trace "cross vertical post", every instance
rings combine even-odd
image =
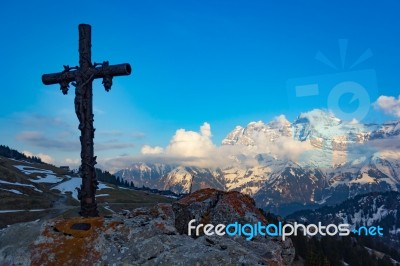
[[[98,216],[97,204],[95,196],[98,183],[95,171],[96,157],[94,157],[94,132],[95,130],[93,124],[94,119],[92,102],[93,94],[92,82],[90,81],[92,78],[90,73],[88,73],[91,66],[91,26],[81,24],[79,27],[79,63],[80,77],[77,79],[81,79],[75,90],[75,106],[79,121],[79,129],[81,132],[80,143],[81,141],[81,164],[80,171],[82,179],[82,186],[79,192],[78,198],[81,200],[81,215],[86,216]]]
[[[92,83],[95,78],[103,78],[103,84],[107,92],[111,89],[112,79],[115,76],[130,75],[132,67],[128,64],[111,65],[106,61],[100,64],[91,62],[91,26],[87,24],[79,24],[79,66],[75,67],[64,66],[64,71],[59,73],[45,74],[42,77],[42,82],[46,85],[55,84],[59,83],[63,94],[67,94],[70,82],[75,88],[75,111],[79,121],[79,129],[81,132],[80,140],[81,144],[81,165],[79,171],[82,181],[81,187],[78,190],[78,197],[81,203],[81,207],[80,214],[85,217],[94,217],[99,215],[95,196],[98,185],[95,169],[96,161],[96,156],[94,156],[94,134],[95,130],[93,126],[94,119],[93,110],[93,92]]]

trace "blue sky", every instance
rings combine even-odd
[[[128,62],[133,66],[132,76],[115,78],[112,90],[106,94],[99,80],[94,83],[94,97],[97,156],[106,158],[139,153],[143,145],[166,147],[177,129],[198,130],[205,121],[211,125],[212,141],[217,145],[237,125],[245,125],[252,121],[262,120],[266,122],[283,113],[292,122],[299,113],[316,108],[327,108],[329,93],[336,83],[347,80],[362,83],[372,103],[381,95],[398,97],[400,89],[400,26],[399,19],[400,4],[396,1],[383,1],[372,3],[361,1],[283,1],[279,3],[268,1],[39,1],[6,1],[0,10],[1,36],[0,49],[2,84],[0,103],[1,143],[23,151],[50,155],[56,164],[67,164],[77,160],[79,156],[77,121],[73,106],[73,90],[65,97],[56,86],[44,86],[41,82],[41,74],[59,72],[65,64],[73,66],[78,64],[78,23],[92,24],[92,60],[98,62],[108,60],[113,64]],[[310,98],[297,98],[290,86],[305,85],[309,83],[321,85],[318,95]],[[362,117],[365,122],[379,122],[397,118],[370,108],[368,115]],[[318,50],[337,67],[335,69],[315,59]],[[351,94],[340,99],[344,109],[357,108],[351,100]],[[370,51],[368,59],[349,69],[366,51]],[[347,40],[347,47],[339,49],[339,40]]]

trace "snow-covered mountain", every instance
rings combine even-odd
[[[256,146],[260,141],[260,139],[268,142],[272,142],[276,139],[282,136],[291,137],[292,135],[291,125],[289,121],[283,116],[279,116],[274,120],[265,125],[262,121],[255,122],[251,122],[244,128],[240,126],[236,126],[236,128],[228,134],[226,138],[222,140],[222,145],[233,145]]]
[[[176,193],[188,193],[206,187],[228,190],[234,190],[251,195],[259,206],[271,208],[279,213],[284,214],[297,209],[324,204],[335,204],[360,194],[376,191],[396,191],[400,189],[400,148],[396,149],[400,133],[400,121],[381,124],[362,124],[355,121],[346,122],[337,118],[331,113],[319,109],[300,114],[291,124],[283,115],[268,123],[252,122],[245,127],[237,126],[223,139],[221,147],[233,147],[231,156],[232,165],[218,168],[207,168],[147,163],[135,163],[131,168],[118,171],[116,175],[139,186],[146,186],[164,190],[171,190]],[[388,145],[391,149],[387,150]]]
[[[224,190],[223,176],[220,171],[203,168],[182,166],[178,166],[166,175],[162,177],[158,184],[159,189],[164,190],[171,190],[177,192],[192,192],[204,188],[214,188]]]
[[[324,193],[325,196],[324,201],[331,204],[340,202],[344,198],[351,198],[357,195],[374,191],[400,191],[400,164],[399,160],[380,157],[378,153],[368,157],[364,156],[333,169],[328,174],[329,185],[326,189]]]
[[[400,121],[392,121],[394,122],[390,122],[384,123],[378,127],[378,128],[371,132],[370,136],[369,134],[369,139],[381,139],[400,135]]]
[[[324,147],[336,149],[340,149],[339,142],[348,143],[361,143],[368,139],[373,132],[395,132],[392,124],[391,128],[374,124],[370,124],[366,125],[358,123],[355,121],[345,122],[335,117],[332,113],[317,109],[307,112],[301,113],[293,123],[290,123],[284,116],[280,116],[265,125],[262,121],[249,123],[245,128],[238,126],[231,132],[227,136],[222,142],[223,145],[237,145],[254,146],[260,144],[260,138],[269,142],[273,142],[282,137],[291,137],[295,140],[300,141],[310,141],[312,145],[318,148]]]
[[[171,172],[176,166],[168,165],[160,163],[151,164],[141,163],[135,163],[129,168],[123,169],[118,172],[118,176],[129,182],[133,183],[138,187],[144,186],[149,187],[155,187],[159,182],[161,178]]]
[[[316,223],[320,222],[325,225],[333,223],[334,224],[347,223],[351,225],[351,229],[357,228],[361,226],[379,226],[383,228],[383,237],[386,241],[387,245],[389,241],[392,245],[397,247],[400,242],[400,193],[392,191],[388,192],[377,192],[359,195],[336,206],[328,207],[324,207],[314,210],[305,210],[296,212],[288,216],[289,219],[293,219],[305,223]]]

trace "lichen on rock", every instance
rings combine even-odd
[[[0,243],[0,265],[11,265],[15,264],[26,265],[110,265],[114,264],[119,265],[290,265],[294,257],[294,249],[290,240],[282,241],[277,238],[255,236],[250,242],[241,236],[211,236],[201,235],[197,237],[187,236],[187,222],[195,218],[198,222],[215,224],[236,222],[245,223],[268,222],[254,204],[252,198],[237,192],[225,192],[212,189],[202,189],[172,204],[159,204],[150,208],[140,208],[115,214],[108,218],[78,218],[46,220],[36,226],[38,232],[26,240],[25,244],[19,244],[13,254],[18,254],[18,261],[11,256],[12,243]],[[0,237],[5,239],[14,234],[17,238],[16,231],[20,225],[14,225],[0,231]]]

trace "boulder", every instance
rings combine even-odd
[[[56,219],[39,222],[35,221],[35,234],[30,234],[29,238],[24,241],[24,235],[17,233],[20,228],[29,228],[30,223],[13,225],[0,231],[0,238],[11,240],[6,243],[2,241],[0,245],[0,265],[11,265],[21,263],[25,265],[177,265],[290,265],[294,258],[294,249],[290,238],[284,242],[276,238],[256,236],[250,242],[242,236],[211,236],[201,235],[195,238],[187,235],[187,221],[193,218],[200,221],[214,224],[236,222],[245,223],[268,222],[255,206],[251,198],[237,192],[225,192],[212,189],[205,189],[196,192],[172,204],[159,204],[151,208],[140,208],[115,214],[109,217]]]

